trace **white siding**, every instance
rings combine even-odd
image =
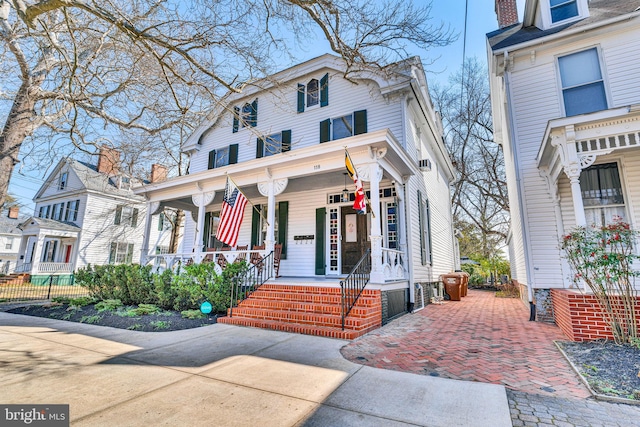
[[[612,28],[605,33],[585,34],[569,43],[557,43],[556,47],[536,46],[518,51],[516,47],[509,52],[515,63],[506,73],[510,86],[508,90],[508,108],[513,114],[512,123],[501,122],[502,126],[514,126],[514,141],[508,141],[504,148],[512,218],[510,249],[514,256],[512,268],[515,279],[538,288],[567,287],[567,282],[563,275],[561,253],[559,246],[561,235],[575,224],[570,187],[567,177],[562,173],[558,182],[559,210],[555,209],[547,184],[537,168],[537,156],[547,124],[550,120],[563,117],[562,93],[556,66],[557,57],[596,46],[601,53],[602,69],[611,107],[638,104],[640,100],[640,30],[629,23],[623,23],[616,29]],[[640,178],[640,156],[634,152],[616,153],[624,166],[623,177],[630,203],[628,207],[632,215],[636,210],[633,206],[640,194],[632,183]],[[525,260],[525,243],[524,228],[520,222],[521,214],[526,224],[530,260]],[[501,91],[497,79],[493,77],[492,96],[501,96]],[[530,278],[526,277],[525,262],[531,262],[530,271],[534,275]],[[518,164],[514,162],[513,153],[515,145],[518,151]],[[516,182],[516,169],[520,171],[521,183]],[[523,212],[520,212],[518,197],[522,198]],[[597,158],[600,163],[608,158]],[[639,218],[633,217],[634,223]]]
[[[389,106],[375,83],[369,81],[356,84],[347,81],[339,74],[331,72],[329,82],[329,105],[325,107],[311,107],[300,113],[296,113],[297,99],[297,81],[292,84],[281,87],[248,100],[258,99],[258,118],[256,127],[240,128],[237,133],[232,133],[232,113],[227,113],[221,118],[218,125],[204,139],[200,150],[192,155],[190,169],[192,173],[207,170],[209,152],[214,149],[224,148],[232,144],[238,144],[238,162],[248,161],[256,158],[256,146],[258,136],[276,133],[286,130],[291,130],[292,143],[291,151],[318,144],[320,135],[320,122],[327,119],[340,117],[361,110],[367,110],[367,122],[368,132],[389,128],[398,139],[402,139],[402,124],[400,104],[395,103]],[[311,76],[320,79],[327,71],[323,70]],[[299,81],[304,84],[310,76]]]

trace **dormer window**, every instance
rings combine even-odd
[[[550,6],[552,23],[556,23],[578,16],[578,11],[577,0],[550,0]]]
[[[304,112],[305,108],[316,107],[319,103],[320,107],[324,107],[328,105],[328,87],[329,77],[327,72],[320,80],[313,78],[305,84],[298,84],[297,97],[297,112],[300,113]]]
[[[257,126],[258,99],[256,99],[250,103],[246,103],[241,107],[234,107],[233,128],[233,133],[237,133],[240,128],[249,127],[253,127]]]
[[[306,103],[307,107],[316,106],[319,102],[319,84],[317,79],[313,79],[306,85]]]

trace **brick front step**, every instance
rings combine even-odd
[[[14,273],[9,275],[0,277],[0,285],[20,285],[29,282],[30,276],[29,274],[19,273]]]
[[[262,286],[236,307],[229,316],[219,318],[217,322],[242,326],[256,327],[305,334],[346,339],[353,339],[381,326],[381,297],[379,291],[365,290],[345,321],[345,331],[341,327],[341,292],[338,288],[268,284]]]

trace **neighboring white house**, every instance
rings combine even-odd
[[[20,220],[18,214],[20,209],[17,207],[9,207],[6,211],[6,216],[3,211],[0,217],[0,275],[6,275],[14,271],[18,257],[20,240],[21,236],[21,231],[18,227]]]
[[[150,247],[154,254],[168,252],[171,232],[169,221],[162,221],[161,215],[155,215],[149,218],[146,214],[146,202],[143,197],[134,194],[133,189],[142,183],[119,172],[119,152],[102,147],[97,166],[68,158],[61,160],[48,177],[34,198],[35,210],[34,216],[21,223],[22,238],[19,244],[20,258],[16,272],[29,273],[31,284],[47,283],[52,275],[58,284],[72,283],[73,272],[90,264],[97,265],[131,262],[139,262],[146,222],[151,218],[149,230]],[[158,165],[154,165],[151,179],[166,178],[166,169]]]
[[[203,252],[219,249],[221,244],[215,238],[227,176],[235,182],[255,207],[247,205],[237,245],[251,247],[265,243],[267,253],[278,243],[283,245],[279,276],[292,285],[337,287],[370,247],[371,269],[368,289],[376,290],[390,306],[385,318],[406,311],[414,301],[414,285],[419,282],[437,281],[440,275],[460,267],[453,230],[449,186],[454,178],[454,170],[443,142],[441,121],[430,100],[424,71],[418,57],[398,63],[385,74],[368,70],[352,73],[345,79],[345,65],[340,58],[327,54],[249,84],[238,94],[232,94],[227,105],[212,112],[183,145],[182,150],[191,155],[190,174],[137,188],[134,193],[146,195],[153,211],[165,206],[188,210],[184,242],[185,253],[197,262],[203,260]],[[345,148],[347,148],[370,200],[368,215],[357,215],[352,207],[354,186],[345,169]],[[163,256],[170,263],[176,258]]]
[[[529,301],[535,303],[538,317],[544,320],[551,319],[550,289],[569,288],[572,284],[571,273],[560,249],[560,238],[576,225],[602,225],[619,216],[636,228],[640,226],[640,71],[640,0],[527,0],[522,24],[517,23],[514,0],[496,0],[500,29],[488,34],[488,53],[495,139],[504,149],[512,223],[509,242],[512,277],[526,289]]]

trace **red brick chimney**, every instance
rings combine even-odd
[[[8,218],[15,219],[17,219],[18,218],[19,208],[18,206],[10,206],[8,210]]]
[[[495,0],[495,10],[499,26],[500,29],[519,23],[516,0]]]
[[[97,171],[109,175],[114,175],[118,174],[119,170],[120,158],[120,152],[117,150],[103,145],[100,149],[98,162],[97,167]]]
[[[159,164],[153,164],[152,166],[151,173],[150,182],[153,183],[165,181],[167,178],[168,169],[163,165]]]

